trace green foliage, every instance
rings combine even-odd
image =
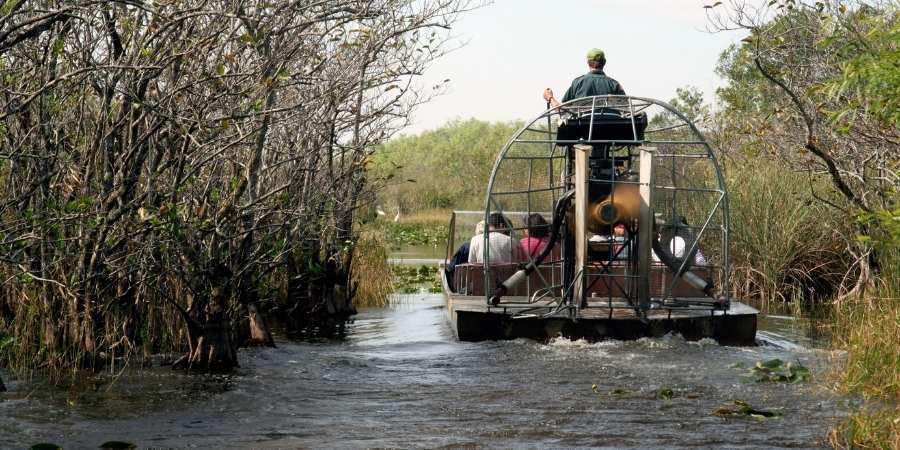
[[[751,370],[749,375],[752,380],[758,382],[778,382],[797,383],[806,381],[810,378],[810,373],[808,369],[799,363],[785,363],[781,360],[777,358],[763,362],[757,362]]]
[[[844,131],[848,131],[860,114],[870,115],[885,126],[900,128],[900,60],[900,13],[895,9],[881,14],[873,14],[863,10],[849,12],[830,18],[839,25],[834,27],[834,31],[820,42],[823,47],[836,48],[841,59],[840,74],[823,83],[822,89],[830,99],[842,102],[844,106],[831,112],[831,120]]]
[[[872,244],[877,251],[888,252],[892,252],[900,250],[900,195],[892,191],[889,195],[888,207],[878,209],[870,213],[862,213],[858,215],[858,220],[865,228],[873,230],[873,233],[856,237],[861,240]]]
[[[704,128],[708,125],[711,118],[710,106],[704,102],[703,93],[697,88],[693,86],[685,86],[676,89],[676,97],[672,99],[668,102],[673,108],[682,114],[692,123],[700,128]],[[664,113],[656,116],[651,119],[651,125],[650,129],[660,126],[670,125],[676,123],[675,117],[670,112],[666,111]]]
[[[396,249],[409,246],[426,246],[437,247],[445,245],[448,233],[447,226],[443,225],[381,221],[368,225],[368,228],[382,232],[385,236],[391,249]]]
[[[725,85],[717,89],[717,95],[726,108],[724,114],[736,113],[741,114],[766,112],[772,110],[773,100],[778,98],[775,87],[770,84],[753,65],[752,54],[752,49],[748,43],[743,45],[732,45],[721,54],[715,70],[716,74],[726,81]]]
[[[384,145],[376,151],[370,169],[370,178],[386,185],[379,195],[379,201],[391,207],[385,209],[390,212],[397,206],[403,211],[414,211],[431,208],[454,209],[481,209],[484,204],[485,189],[495,157],[512,134],[521,126],[517,123],[491,123],[472,119],[464,121],[455,121],[441,128],[416,135],[397,138]]]

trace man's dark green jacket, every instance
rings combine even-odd
[[[598,95],[626,95],[620,84],[615,80],[606,76],[602,70],[591,70],[590,72],[575,79],[563,97],[563,103],[573,99]]]

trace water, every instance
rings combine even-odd
[[[761,346],[750,348],[722,347],[711,341],[687,342],[676,336],[627,342],[615,341],[592,343],[558,340],[547,343],[527,341],[464,343],[455,340],[447,323],[440,295],[406,295],[389,308],[361,310],[343,339],[308,342],[279,341],[278,348],[245,349],[240,351],[241,368],[231,377],[211,377],[184,374],[161,368],[139,371],[126,369],[114,384],[108,377],[85,380],[78,389],[64,390],[22,381],[8,382],[12,392],[0,395],[0,448],[24,448],[45,440],[74,448],[95,448],[106,440],[126,440],[145,448],[606,448],[820,448],[829,427],[840,413],[843,401],[813,382],[795,385],[741,382],[741,378],[756,361],[774,358],[803,363],[819,379],[827,370],[830,357],[796,320],[778,317],[761,320]],[[735,399],[742,399],[759,408],[778,409],[784,416],[775,419],[721,418],[711,412]],[[656,391],[667,386],[675,392],[672,401],[656,400]]]

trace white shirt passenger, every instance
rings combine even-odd
[[[489,252],[489,264],[499,264],[515,262],[521,261],[524,253],[520,243],[506,235],[498,232],[490,232],[488,236]],[[471,264],[483,264],[484,252],[484,234],[476,234],[470,241],[470,245],[468,261]]]

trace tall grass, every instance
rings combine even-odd
[[[367,230],[360,233],[355,249],[355,256],[353,263],[352,281],[356,286],[354,301],[355,306],[366,307],[384,306],[388,303],[390,295],[394,289],[392,282],[392,273],[388,261],[388,251],[386,238],[382,232]]]
[[[849,227],[838,218],[840,213],[813,197],[812,189],[823,192],[820,181],[810,181],[805,174],[793,172],[771,161],[760,159],[729,161],[726,165],[726,181],[729,192],[732,281],[733,294],[740,298],[758,299],[765,310],[771,302],[786,302],[796,299],[827,296],[833,292],[852,262],[844,250]]]
[[[857,394],[875,401],[866,407],[852,413],[850,417],[836,427],[830,438],[832,446],[849,448],[900,449],[900,369],[900,247],[882,251],[880,262],[882,276],[877,280],[875,290],[866,295],[844,298],[833,305],[833,323],[836,346],[847,351],[846,365],[835,372],[836,387],[842,392]]]

